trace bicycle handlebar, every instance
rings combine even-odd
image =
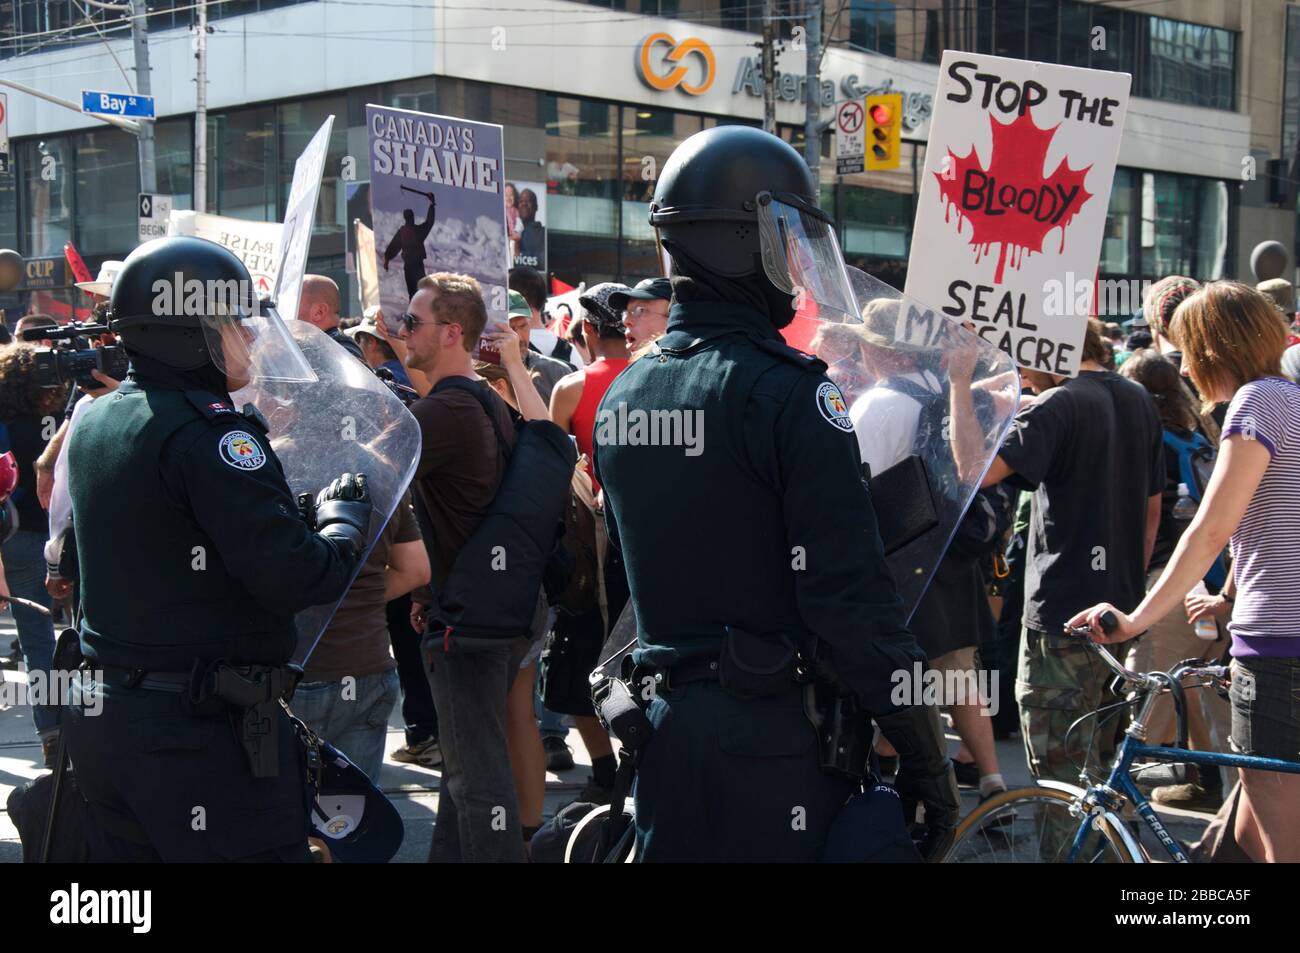
[[[1177,681],[1189,676],[1218,683],[1227,678],[1227,668],[1222,665],[1200,665],[1187,662],[1181,663],[1168,673],[1140,673],[1130,670],[1118,661],[1105,645],[1095,642],[1089,636],[1092,629],[1088,626],[1073,627],[1066,625],[1066,634],[1082,638],[1086,646],[1099,656],[1112,672],[1127,683],[1150,690],[1159,690],[1165,686],[1165,678]],[[1118,625],[1118,619],[1108,610],[1099,617],[1098,622],[1103,632],[1112,633]]]

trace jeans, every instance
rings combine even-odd
[[[507,694],[531,643],[521,638],[510,645],[464,654],[446,654],[433,648],[430,682],[439,717],[441,751],[444,759],[437,813],[429,855],[429,862],[524,862],[526,858],[513,775],[507,748],[505,725]]]
[[[388,602],[386,611],[391,645],[401,686],[401,710],[405,728],[405,740],[408,747],[438,737],[437,715],[420,652],[421,635],[412,629],[410,622],[410,596],[406,595]]]
[[[377,785],[382,765],[388,719],[398,698],[399,682],[395,669],[356,678],[354,686],[351,682],[302,682],[295,691],[291,706],[293,712],[317,734],[342,752]]]
[[[0,550],[3,557],[5,577],[12,595],[30,600],[49,608],[52,600],[44,586],[47,568],[44,556],[45,532],[19,530]],[[10,604],[16,625],[21,653],[28,672],[49,672],[52,665],[55,645],[55,635],[52,620],[33,609],[16,604]],[[33,721],[39,735],[44,736],[53,732],[57,726],[55,709],[41,705],[33,705]]]

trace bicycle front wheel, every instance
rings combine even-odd
[[[952,845],[944,857],[943,863],[1066,863],[1073,840],[1083,822],[1069,813],[1073,797],[1065,792],[1047,788],[1027,787],[999,793],[982,804],[958,824]],[[1080,863],[1129,863],[1140,862],[1116,830],[1110,817],[1102,817],[1088,834],[1076,861]]]

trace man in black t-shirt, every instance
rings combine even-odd
[[[1067,749],[1066,732],[1072,721],[1100,707],[1108,672],[1083,646],[1063,635],[1063,624],[1082,607],[1105,601],[1121,605],[1138,604],[1145,592],[1145,570],[1155,539],[1166,476],[1161,427],[1155,404],[1143,387],[1101,367],[1105,344],[1091,327],[1085,339],[1079,376],[1068,379],[1026,370],[1021,373],[1041,396],[1021,410],[983,485],[1004,481],[1034,493],[1027,555],[1022,637],[1016,689],[1029,764],[1034,776],[1075,783],[1086,751],[1099,760],[1107,755],[1101,736],[1093,746],[1088,725],[1075,732]]]

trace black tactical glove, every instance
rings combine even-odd
[[[946,742],[940,724],[938,710],[932,706],[915,705],[875,719],[883,734],[898,753],[899,763],[895,786],[904,801],[920,802],[925,808],[925,825],[914,837],[925,861],[940,859],[951,843],[959,812],[959,796],[954,774],[946,754]]]
[[[315,509],[315,522],[318,534],[335,541],[356,559],[364,549],[372,508],[368,487],[364,474],[353,475],[345,472],[317,495]]]

